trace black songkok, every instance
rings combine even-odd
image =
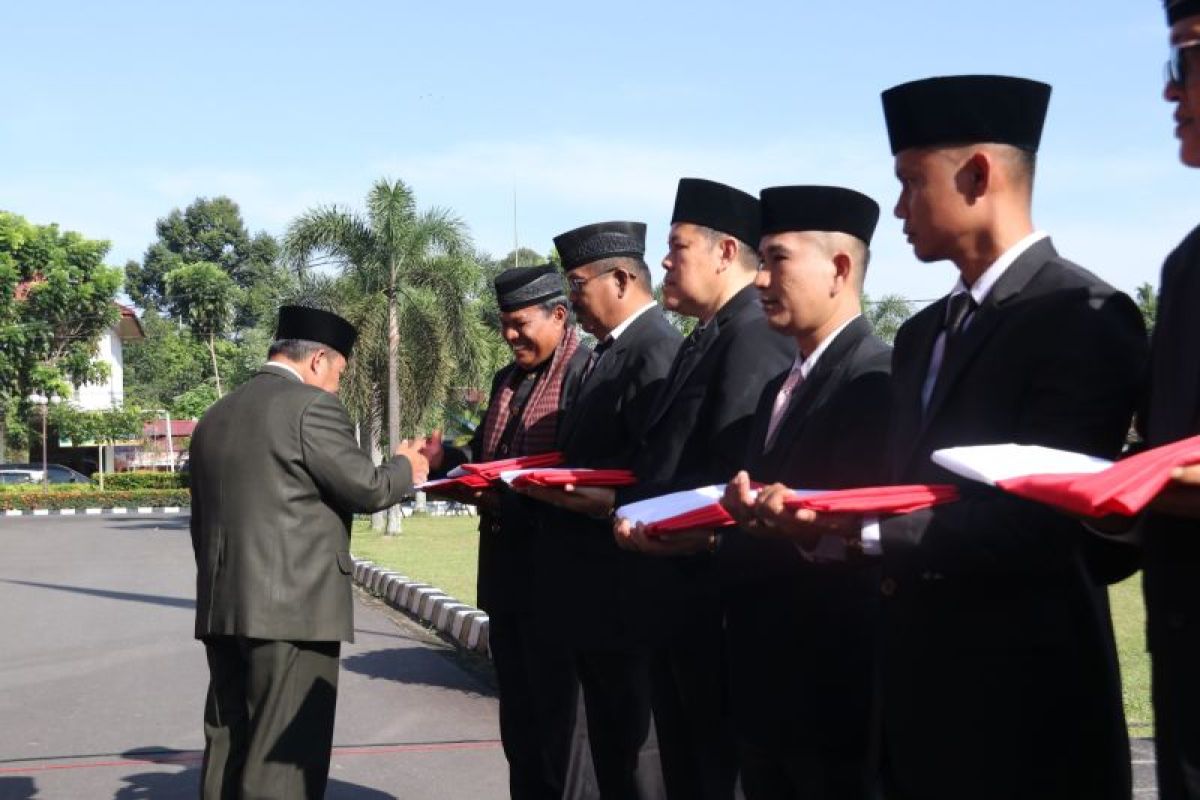
[[[760,218],[759,201],[751,195],[720,183],[696,178],[684,178],[679,181],[671,223],[689,223],[703,226],[732,236],[752,248],[757,248],[760,237]]]
[[[1050,85],[1026,79],[1003,76],[970,75],[929,78],[898,85],[883,92],[882,99],[892,154],[911,148],[988,143],[1006,144],[1031,152],[1038,150],[1051,90]]]
[[[614,257],[643,257],[645,250],[646,224],[637,222],[614,221],[587,225],[564,233],[554,238],[554,244],[560,256],[563,271],[568,271],[599,260]]]
[[[880,209],[877,203],[869,197],[851,189],[827,186],[782,186],[764,189],[760,194],[762,214],[762,234],[813,231],[846,233],[869,245],[879,217]]]
[[[280,307],[278,324],[275,341],[294,339],[312,341],[332,347],[348,359],[357,336],[357,331],[348,321],[333,313],[314,308],[289,305]]]
[[[1167,16],[1168,24],[1173,25],[1180,20],[1195,15],[1200,15],[1200,0],[1165,0],[1164,4]]]
[[[539,266],[511,268],[501,273],[494,280],[495,291],[500,311],[511,312],[555,298],[565,298],[561,277],[554,265],[541,265]]]

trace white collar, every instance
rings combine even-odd
[[[977,305],[981,305],[992,288],[1010,266],[1032,246],[1048,236],[1047,231],[1035,230],[1006,250],[975,282],[969,289]],[[950,294],[952,296],[969,290],[968,289],[960,276]]]
[[[855,316],[847,320],[821,342],[815,350],[806,357],[798,353],[792,368],[794,370],[799,369],[802,379],[806,380],[813,370],[818,360],[843,330],[862,315],[857,313]]]
[[[613,329],[606,338],[606,340],[614,341],[639,317],[647,311],[657,305],[656,300],[652,300],[634,312]]]
[[[303,383],[304,382],[299,372],[289,365],[278,361],[268,361],[263,367],[273,367],[283,369],[290,373]]]

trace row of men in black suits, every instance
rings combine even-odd
[[[1113,458],[1121,449],[1146,376],[1147,344],[1141,316],[1129,298],[1060,256],[1031,220],[1034,167],[1051,88],[1033,81],[995,76],[957,76],[906,83],[884,92],[883,105],[901,192],[894,211],[919,260],[954,262],[960,277],[951,293],[904,324],[890,353],[858,313],[878,207],[868,197],[841,187],[779,187],[755,197],[696,178],[681,180],[665,262],[664,304],[700,323],[683,344],[650,296],[641,224],[587,225],[556,238],[572,307],[599,345],[574,350],[556,404],[539,406],[555,431],[538,446],[563,451],[570,466],[633,468],[639,483],[621,491],[578,487],[482,497],[481,601],[493,616],[492,644],[500,679],[502,731],[516,797],[559,797],[564,792],[577,684],[582,690],[595,775],[602,798],[641,797],[652,791],[638,759],[653,717],[666,792],[671,798],[732,798],[738,776],[748,798],[1122,798],[1131,796],[1129,755],[1105,585],[1136,569],[1138,550],[1058,513],[982,486],[963,486],[957,503],[884,520],[789,511],[782,504],[786,486],[831,489],[884,483],[957,482],[928,458],[942,446],[1003,442],[1047,445]],[[517,296],[504,327],[518,360],[492,387],[508,413],[489,417],[468,452],[432,445],[426,452],[435,467],[512,445],[536,404],[514,401],[522,385],[547,379],[561,341],[548,334],[539,371],[520,368],[523,315],[551,314],[563,338],[570,320],[549,289],[556,276],[537,270],[506,276]],[[740,524],[728,533],[701,530],[658,540],[612,512],[630,500],[727,481],[724,503]],[[1178,438],[1196,424],[1196,370],[1161,369],[1192,352],[1157,330],[1150,443]],[[1183,403],[1192,411],[1174,429],[1155,432],[1155,422]],[[1184,319],[1164,295],[1163,324],[1185,325]],[[1155,516],[1150,531],[1194,524]],[[1159,386],[1189,376],[1190,392]],[[508,559],[503,579],[488,559]],[[749,479],[769,485],[754,496]]]
[[[572,774],[576,697],[582,687],[597,793],[618,799],[662,792],[642,750],[653,715],[666,791],[673,797],[730,797],[738,774],[746,797],[1101,798],[1130,796],[1128,753],[1103,585],[1135,568],[1140,535],[1153,665],[1160,797],[1200,799],[1200,649],[1197,645],[1200,466],[1178,470],[1175,486],[1134,523],[1083,525],[1013,497],[966,485],[959,503],[885,520],[822,516],[783,508],[784,487],[838,488],[872,483],[953,480],[927,460],[936,447],[989,442],[1037,443],[1115,456],[1137,397],[1143,397],[1137,420],[1148,445],[1162,445],[1200,430],[1194,299],[1200,296],[1200,228],[1187,237],[1165,263],[1148,379],[1141,319],[1128,298],[1059,256],[1030,220],[1033,170],[1050,89],[1035,82],[974,76],[906,83],[884,93],[884,110],[902,192],[894,210],[920,261],[951,260],[961,276],[953,291],[902,326],[892,356],[856,312],[878,210],[868,198],[843,188],[795,187],[764,191],[760,200],[704,180],[682,182],[671,229],[666,305],[701,322],[684,345],[651,298],[642,226],[625,222],[586,226],[557,238],[570,299],[553,269],[517,272],[497,281],[504,331],[515,361],[496,376],[487,420],[467,449],[401,444],[394,459],[377,467],[357,448],[348,416],[334,397],[357,333],[344,319],[315,309],[284,308],[266,368],[204,415],[192,443],[192,534],[197,566],[196,636],[205,643],[210,669],[202,795],[322,797],[333,730],[339,641],[351,639],[350,514],[393,505],[432,466],[562,449],[573,466],[634,467],[641,482],[627,492],[476,493],[481,509],[480,602],[492,614],[492,648],[501,687],[501,727],[514,797],[561,798]],[[695,531],[662,542],[610,514],[622,501],[731,478],[723,502],[741,524],[731,532]],[[1200,168],[1200,0],[1166,0],[1172,48],[1165,97],[1175,105],[1181,161]],[[599,342],[590,352],[572,332],[571,309]],[[770,484],[755,497],[749,478]]]

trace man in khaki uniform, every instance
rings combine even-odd
[[[394,506],[429,470],[425,458],[405,442],[390,461],[376,467],[356,442],[350,420],[335,394],[357,333],[353,327],[334,313],[285,305],[266,365],[250,380],[212,406],[198,424],[191,442],[192,541],[197,565],[197,610],[195,635],[205,643],[211,677],[204,715],[206,744],[200,787],[203,798],[320,798],[324,795],[332,743],[340,642],[354,640],[349,543],[351,516]]]

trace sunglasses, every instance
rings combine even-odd
[[[1167,82],[1180,87],[1185,86],[1189,77],[1188,71],[1188,61],[1186,53],[1191,50],[1200,46],[1200,38],[1179,43],[1171,47],[1170,56],[1165,66],[1165,78]]]

